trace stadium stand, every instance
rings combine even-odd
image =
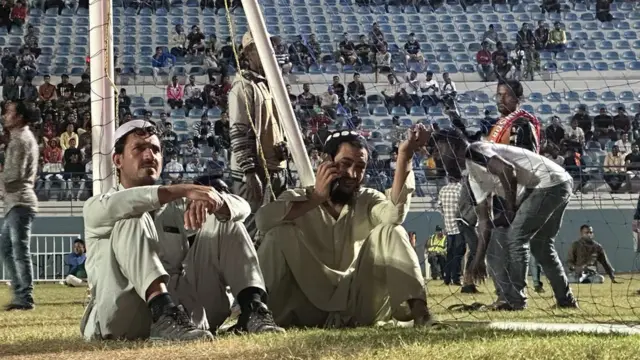
[[[495,95],[496,77],[521,78],[525,85],[524,109],[537,115],[548,129],[546,143],[559,148],[546,151],[572,170],[585,186],[580,191],[633,191],[637,154],[631,150],[640,140],[640,94],[635,90],[640,79],[639,40],[640,9],[635,2],[617,1],[598,13],[594,3],[557,4],[560,11],[544,12],[540,2],[529,0],[495,4],[449,1],[437,4],[417,2],[415,7],[353,3],[349,0],[262,0],[261,5],[280,62],[314,164],[319,158],[316,150],[329,130],[336,128],[356,128],[369,139],[377,157],[369,170],[370,185],[384,188],[389,183],[394,165],[394,146],[408,126],[419,122],[451,127],[448,111],[457,108],[469,129],[480,132],[497,114]],[[164,182],[186,181],[203,172],[223,174],[226,169],[229,142],[224,120],[227,94],[236,66],[233,48],[249,28],[241,7],[228,14],[219,2],[175,1],[114,2],[113,27],[119,95],[119,122],[145,117],[157,123],[163,132],[166,160]],[[31,4],[22,24],[18,16],[1,28],[3,101],[28,101],[39,108],[44,122],[34,129],[42,140],[42,175],[37,186],[41,199],[83,199],[90,195],[90,135],[89,22],[86,2],[71,6],[64,2],[45,1]],[[434,195],[445,180],[436,160],[428,155],[416,161],[420,197]],[[447,103],[443,81],[445,74],[455,83],[454,102]],[[622,167],[606,162],[615,144],[622,150]],[[566,136],[555,138],[554,117]],[[441,91],[423,90],[434,80]],[[592,116],[603,111],[598,118],[575,113],[582,107]],[[1,11],[19,13],[10,2]],[[584,134],[570,127],[575,117]],[[547,25],[547,33],[537,27]]]

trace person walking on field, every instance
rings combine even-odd
[[[10,303],[6,305],[5,310],[30,310],[34,308],[33,289],[33,275],[30,245],[31,226],[35,217],[38,203],[34,188],[37,172],[39,157],[39,148],[35,137],[28,125],[37,119],[37,115],[22,102],[8,104],[5,116],[4,127],[9,133],[9,142],[7,146],[2,183],[4,190],[4,220],[0,234],[0,254],[7,276],[11,282],[13,293],[13,297]]]

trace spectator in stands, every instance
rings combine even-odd
[[[518,81],[522,80],[523,68],[524,63],[526,55],[522,45],[519,42],[515,47],[513,51],[511,51],[509,55],[510,61],[513,67],[510,78]],[[533,47],[527,47],[528,49]]]
[[[450,75],[447,71],[442,74],[443,80],[443,84],[442,86],[441,93],[443,96],[451,95],[455,97],[457,93],[457,88],[455,84],[451,79]]]
[[[29,48],[24,48],[19,50],[21,54],[19,64],[20,69],[19,73],[21,78],[24,79],[28,77],[33,77],[37,74],[36,67],[36,61],[35,57],[31,52]]]
[[[10,25],[10,19],[12,8],[11,4],[6,0],[2,0],[1,2],[0,0],[0,26],[8,28]]]
[[[315,64],[321,62],[322,53],[321,52],[321,44],[318,42],[315,34],[310,34],[307,43],[307,50],[308,56],[307,61],[307,65]]]
[[[293,65],[291,61],[287,45],[281,37],[277,36],[273,36],[271,39],[275,54],[278,64],[282,70],[283,74],[286,75],[290,73],[292,69]]]
[[[520,45],[520,49],[527,49],[535,45],[535,37],[533,31],[529,27],[529,23],[523,23],[520,30],[518,31],[516,39],[517,45]]]
[[[43,171],[45,182],[45,198],[49,199],[51,195],[50,190],[53,182],[60,184],[61,190],[65,190],[66,184],[63,180],[63,151],[59,144],[58,138],[52,138],[45,147],[43,153],[43,157],[44,163],[42,171]],[[62,193],[58,193],[58,199],[62,199]]]
[[[640,113],[637,113],[634,117],[632,121],[631,127],[632,129],[632,137],[636,142],[640,142]]]
[[[614,145],[611,152],[607,153],[607,154],[604,160],[604,169],[605,173],[604,178],[606,182],[612,190],[612,193],[618,193],[624,182],[626,178],[625,173],[625,156],[619,150],[618,146]]]
[[[19,86],[15,82],[15,77],[11,75],[6,77],[6,82],[2,88],[2,94],[3,100],[0,105],[3,109],[7,102],[16,102],[20,99]]]
[[[632,193],[632,179],[637,178],[640,174],[640,146],[636,144],[633,144],[631,153],[630,153],[625,156],[626,174],[627,176],[626,180],[627,186],[627,190]]]
[[[562,9],[562,7],[558,0],[542,0],[541,9],[542,15],[546,12],[550,13],[553,12],[560,13]]]
[[[184,171],[183,165],[178,161],[177,154],[172,154],[168,163],[164,166],[164,170],[165,184],[167,185],[179,183],[182,177],[182,174]]]
[[[66,131],[64,132],[60,135],[60,141],[61,149],[64,150],[70,147],[70,141],[72,138],[75,142],[75,144],[79,144],[79,139],[77,134],[75,131],[75,126],[73,123],[69,123],[66,127]]]
[[[28,77],[23,79],[23,84],[20,90],[20,100],[30,103],[35,105],[38,99],[38,90],[32,83],[32,78]]]
[[[613,283],[617,283],[612,265],[609,261],[603,246],[594,240],[593,229],[591,226],[585,224],[580,227],[580,239],[572,243],[567,259],[569,270],[567,273],[567,277],[570,283],[600,284],[604,282],[604,277],[597,272],[597,264],[600,263]]]
[[[169,77],[173,77],[173,68],[176,62],[176,57],[170,53],[166,52],[163,47],[158,46],[155,53],[152,57],[151,63],[153,74],[153,79],[155,84],[157,84],[160,71],[167,72]]]
[[[387,46],[383,46],[379,50],[376,55],[376,62],[375,64],[378,72],[383,73],[387,73],[391,72],[391,58],[392,60],[391,54],[388,50]]]
[[[482,49],[477,52],[476,56],[476,60],[478,64],[478,70],[480,75],[485,82],[490,81],[491,77],[493,73],[492,60],[492,55],[489,49],[489,42],[482,42]]]
[[[407,41],[404,46],[405,56],[405,64],[408,68],[408,62],[417,62],[424,66],[424,56],[421,51],[420,43],[415,39],[415,33],[410,33]]]
[[[202,89],[196,84],[196,80],[194,75],[189,75],[189,82],[184,88],[184,102],[187,116],[192,108],[202,109],[204,105],[202,98]]]
[[[215,81],[215,74],[222,72],[222,70],[218,64],[216,56],[214,51],[209,48],[206,48],[203,60],[203,66],[206,71],[210,81]]]
[[[84,192],[85,186],[85,181],[84,176],[85,168],[78,153],[70,156],[69,161],[64,164],[64,171],[63,178],[66,183],[66,189],[67,191],[65,195],[66,200],[78,200],[79,196]],[[77,193],[73,193],[74,188],[77,188]]]
[[[171,41],[169,45],[171,48],[170,53],[175,57],[184,57],[187,52],[186,48],[187,40],[186,34],[184,33],[184,29],[182,25],[179,24],[175,26],[175,31],[171,38]]]
[[[332,86],[329,86],[326,92],[321,96],[320,105],[323,110],[327,113],[327,115],[333,119],[335,119],[337,114],[337,107],[339,104],[339,99]]]
[[[186,145],[180,149],[180,156],[184,158],[185,159],[190,159],[196,157],[200,157],[201,155],[201,150],[194,145],[193,140],[189,139],[188,141],[187,139]]]
[[[188,156],[189,161],[186,165],[185,169],[184,178],[192,180],[204,173],[205,169],[205,165],[201,161],[199,156]]]
[[[422,94],[422,100],[424,100],[423,105],[424,103],[426,107],[435,106],[440,102],[440,86],[437,80],[433,76],[433,71],[427,71],[426,78],[424,82],[420,83],[420,90]]]
[[[560,149],[558,145],[556,144],[551,144],[547,146],[547,153],[548,151],[547,157],[553,161],[557,164],[561,166],[565,165],[564,157],[560,155]]]
[[[581,103],[578,107],[576,114],[575,113],[572,119],[572,123],[577,120],[577,126],[582,129],[584,134],[592,133],[592,123],[593,121],[587,112],[587,106]]]
[[[130,107],[132,102],[131,98],[127,95],[126,89],[122,88],[121,88],[119,93],[118,96],[118,102],[117,104],[120,117],[123,117],[125,113],[130,113],[131,111]]]
[[[199,148],[201,143],[206,142],[209,147],[215,147],[215,139],[214,126],[208,118],[206,113],[204,113],[201,118],[201,120],[196,122],[193,124],[194,136],[193,141],[195,146]]]
[[[614,0],[596,0],[596,18],[602,22],[610,22],[613,20],[613,16],[611,14],[611,4]]]
[[[298,103],[302,111],[304,111],[307,117],[310,113],[318,103],[318,97],[310,92],[311,86],[306,82],[303,86],[303,91],[298,97]]]
[[[613,128],[613,118],[607,114],[607,110],[606,107],[601,107],[599,113],[594,119],[594,127],[597,134],[606,135],[609,131],[610,128]]]
[[[493,46],[497,46],[498,40],[498,35],[493,24],[490,24],[487,31],[486,30],[482,37],[482,42],[488,44],[488,48],[492,48]]]
[[[354,65],[358,60],[358,55],[356,52],[355,46],[351,40],[349,40],[348,34],[344,32],[343,36],[343,40],[338,44],[337,60],[343,65]]]
[[[547,140],[553,144],[560,145],[562,141],[565,137],[565,132],[563,128],[560,123],[560,118],[557,116],[552,116],[552,124],[546,128],[545,133]]]
[[[617,146],[621,154],[624,156],[628,155],[632,150],[632,143],[629,139],[629,134],[627,133],[621,133],[620,135],[620,139],[615,142],[615,146]]]
[[[64,150],[63,155],[63,163],[65,164],[71,161],[71,157],[75,155],[79,157],[80,161],[81,160],[83,159],[82,152],[77,148],[77,144],[75,140],[76,139],[71,138],[70,140],[69,138],[69,147]]]
[[[555,28],[550,31],[549,36],[548,49],[556,54],[559,52],[564,52],[566,47],[567,41],[566,31],[563,28],[560,22],[555,22],[554,27]]]
[[[164,131],[159,135],[162,145],[163,149],[168,153],[177,153],[179,148],[179,139],[177,133],[173,130],[173,126],[171,122],[167,121],[164,124]]]
[[[8,47],[3,50],[3,55],[0,61],[2,65],[2,76],[3,82],[10,76],[14,76],[18,75],[17,72],[18,60],[15,54],[11,52],[11,51]]]
[[[79,238],[73,242],[73,251],[65,257],[65,274],[66,276],[64,284],[70,286],[83,286],[87,278],[87,273],[85,268],[86,254],[85,242]]]
[[[340,81],[340,77],[338,76],[333,76],[333,81],[331,85],[332,86],[334,91],[338,97],[341,104],[345,104],[346,100],[345,96],[346,92],[346,88],[345,87]]]
[[[575,117],[579,114],[575,114],[571,122],[571,126],[565,134],[565,139],[572,142],[576,142],[580,146],[584,146],[586,137],[584,131],[579,125],[579,120]]]
[[[614,116],[612,120],[614,129],[618,132],[626,132],[631,130],[631,120],[627,114],[624,107],[617,107],[618,115]]]
[[[229,149],[231,141],[230,140],[230,127],[229,116],[226,111],[221,113],[220,119],[214,123],[214,133],[222,149]],[[221,149],[217,149],[218,151]]]
[[[503,42],[498,41],[496,44],[496,49],[492,54],[492,61],[495,67],[495,65],[498,59],[501,58],[506,62],[508,59],[508,53],[505,49],[502,43]]]
[[[171,108],[171,109],[182,108],[184,103],[183,101],[184,95],[184,88],[178,81],[178,76],[172,76],[172,81],[167,87],[167,102]]]
[[[234,45],[233,41],[231,37],[227,37],[224,45],[220,49],[217,55],[220,62],[222,66],[232,67],[234,68],[237,66],[235,56],[235,52]]]
[[[202,33],[198,25],[193,25],[190,32],[187,36],[187,47],[186,49],[188,54],[195,56],[197,56],[204,52],[206,45],[205,41],[207,37]]]
[[[74,87],[69,81],[69,75],[65,74],[61,75],[61,81],[57,86],[57,94],[60,98],[64,93],[64,89],[68,89],[69,91],[73,91]]]
[[[538,20],[538,28],[534,32],[534,37],[535,49],[539,51],[546,50],[548,45],[549,39],[549,31],[547,25],[544,20]]]
[[[229,10],[228,13],[232,15],[237,8],[242,8],[242,4],[241,0],[215,0],[215,9],[214,14],[217,15],[220,9],[226,9],[226,6],[229,6]]]
[[[56,98],[56,87],[50,83],[51,79],[49,75],[44,75],[43,78],[44,83],[38,87],[38,91],[39,101],[41,109],[45,108],[44,107],[44,103],[54,101]]]
[[[369,43],[368,39],[366,35],[360,35],[359,39],[360,39],[359,43],[355,45],[355,53],[357,57],[356,62],[360,64],[370,65],[372,61],[371,59],[372,51],[372,47]]]
[[[388,109],[390,109],[398,104],[397,99],[400,90],[402,85],[398,83],[397,78],[394,74],[387,74],[388,83],[386,86],[381,92],[385,100],[385,104]]]
[[[7,26],[7,33],[11,33],[12,28],[14,27],[22,28],[23,24],[25,23],[28,9],[22,1],[23,0],[18,0],[15,4],[11,11],[10,17],[9,19],[10,21]]]
[[[309,65],[309,49],[305,44],[302,35],[298,35],[293,43],[289,46],[289,57],[294,66],[305,66]]]
[[[360,73],[354,73],[353,77],[353,81],[348,84],[347,89],[347,96],[349,100],[364,101],[366,97],[366,90],[364,84],[360,79]]]

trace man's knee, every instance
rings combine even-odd
[[[280,243],[292,241],[296,241],[303,236],[303,232],[299,227],[294,224],[290,223],[283,223],[271,229],[264,234],[264,237],[262,242],[261,247],[274,242]]]
[[[379,241],[404,241],[410,245],[410,242],[408,234],[406,230],[403,226],[399,225],[377,225],[371,232],[369,238],[371,239],[375,239]]]

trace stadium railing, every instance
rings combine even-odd
[[[64,280],[68,271],[65,260],[68,254],[72,252],[74,240],[81,237],[80,233],[74,234],[31,234],[31,240],[30,247],[33,264],[33,280],[39,282],[59,282]],[[0,281],[5,282],[11,280],[7,276],[4,265],[1,267]]]

